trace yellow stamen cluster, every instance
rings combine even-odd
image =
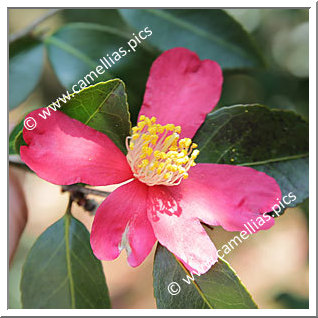
[[[156,123],[156,117],[149,118],[145,116],[141,115],[137,126],[132,128],[132,136],[126,138],[126,146],[128,151],[127,158],[135,177],[150,186],[157,185],[166,185],[170,186],[180,184],[181,180],[187,178],[190,167],[195,166],[195,160],[199,154],[199,150],[195,149],[198,146],[189,138],[178,139],[181,132],[181,127],[172,124],[162,125]]]

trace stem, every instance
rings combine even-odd
[[[66,214],[71,214],[71,209],[73,201],[72,197],[70,194],[68,205],[66,210]]]
[[[90,194],[103,197],[107,197],[110,193],[110,192],[103,191],[84,187],[85,186],[78,185],[74,184],[76,185],[63,185],[62,188],[62,192],[68,191],[69,192],[78,192],[86,195]],[[30,171],[29,169],[21,159],[19,155],[9,155],[9,164],[15,166],[22,168],[24,168],[28,171]]]
[[[25,170],[29,172],[31,171],[25,164],[21,159],[19,155],[9,155],[9,166],[11,166],[19,168]]]
[[[76,185],[65,185],[63,186],[62,187],[62,191],[77,192],[79,192],[87,195],[90,194],[99,196],[103,197],[107,197],[110,193],[111,192],[102,191],[94,189],[88,188],[82,186]]]
[[[33,30],[40,24],[46,20],[60,11],[62,10],[60,9],[51,9],[53,10],[49,10],[47,13],[40,17],[23,30],[16,32],[18,33],[12,34],[9,38],[9,43],[11,43],[19,39],[32,33]]]
[[[9,163],[23,165],[24,163],[21,159],[19,155],[9,155]]]

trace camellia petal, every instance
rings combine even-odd
[[[168,187],[164,186],[152,186],[149,190],[147,209],[148,217],[152,225],[155,235],[161,244],[166,247],[182,261],[187,268],[197,274],[203,274],[218,260],[217,251],[197,217],[194,210],[192,216],[184,211],[183,203],[186,202],[179,192],[176,196],[173,190],[179,186]]]
[[[21,146],[20,152],[22,160],[34,171],[42,178],[54,184],[66,185],[80,182],[96,186],[114,184],[123,182],[133,177],[132,173],[125,156],[113,142],[104,134],[76,120],[69,117],[60,111],[51,112],[51,116],[45,120],[40,117],[37,121],[37,126],[32,130],[23,129],[23,137],[28,146]],[[28,117],[38,118],[38,113],[42,110],[37,110],[30,113]]]
[[[142,107],[139,114],[148,116],[149,118],[153,116],[157,117],[157,122],[163,125],[171,123],[182,126],[181,136],[184,137],[192,138],[205,119],[206,115],[212,110],[219,100],[221,93],[223,79],[221,68],[216,62],[209,60],[200,60],[197,54],[185,48],[175,48],[165,52],[158,57],[152,65],[147,83]]]
[[[208,60],[201,61],[195,53],[183,48],[175,48],[165,52],[157,58],[151,69],[137,126],[132,128],[132,135],[126,138],[127,158],[107,136],[58,111],[52,113],[47,120],[39,119],[34,130],[23,129],[23,136],[27,146],[21,146],[20,152],[22,160],[43,179],[56,184],[72,184],[81,182],[93,185],[106,185],[130,181],[112,192],[98,209],[93,223],[91,235],[91,244],[94,254],[101,260],[112,260],[117,258],[122,250],[126,249],[130,266],[139,266],[150,252],[157,239],[183,263],[187,269],[195,274],[204,274],[218,260],[217,250],[200,222],[216,226],[221,226],[228,231],[243,231],[247,222],[253,222],[253,230],[268,229],[274,224],[274,219],[267,215],[281,199],[281,191],[275,180],[266,174],[247,167],[216,164],[195,164],[194,160],[198,157],[199,151],[191,139],[206,117],[220,99],[223,78],[220,66],[215,62]],[[36,110],[28,115],[38,119],[38,113],[42,110]]]
[[[271,177],[254,169],[247,167],[217,164],[198,164],[190,170],[188,179],[183,181],[180,185],[171,189],[172,195],[182,197],[182,207],[185,214],[189,216],[193,214],[205,223],[216,226],[220,224],[225,230],[232,231],[237,231],[246,230],[243,225],[248,222],[253,221],[257,224],[256,231],[270,228],[274,223],[274,219],[267,215],[264,218],[263,213],[273,211],[272,207],[281,199],[281,191],[276,181]]]
[[[126,249],[128,256],[128,261],[130,265],[134,267],[139,265],[150,252],[156,241],[152,227],[147,217],[147,199],[148,187],[137,180],[135,180],[120,187],[110,194],[105,201],[101,204],[96,213],[92,228],[91,237],[91,246],[96,257],[102,260],[112,260],[118,257],[122,249]]]

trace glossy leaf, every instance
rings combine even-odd
[[[207,273],[200,276],[191,275],[179,261],[164,247],[158,244],[155,256],[153,275],[154,279],[154,292],[156,299],[158,308],[171,309],[229,309],[234,308],[238,309],[257,308],[249,293],[234,272],[227,263],[219,259],[218,261]],[[180,289],[179,293],[174,295],[170,294],[168,290],[169,284],[170,286],[170,291],[175,292]],[[174,285],[170,284],[176,283],[180,286]]]
[[[44,54],[43,43],[39,40],[31,36],[27,36],[17,40],[10,44],[9,51],[9,106],[11,110],[23,102],[35,88],[39,80],[43,66]]]
[[[296,196],[296,200],[292,201],[287,207],[294,207],[299,204],[303,202],[309,195],[309,158],[299,158],[301,159],[287,160],[289,161],[271,163],[264,165],[257,165],[252,167],[255,169],[264,172],[272,177],[276,180],[280,187],[283,196],[291,192]]]
[[[125,137],[130,134],[131,125],[124,83],[117,79],[105,82],[102,82],[84,89],[78,93],[71,95],[68,101],[65,97],[66,103],[60,102],[60,106],[59,110],[71,117],[76,119],[93,128],[109,136],[120,149],[124,152],[126,151],[125,144]],[[10,136],[9,143],[11,151],[19,151],[20,146],[24,143],[22,135],[23,121],[12,132]],[[50,113],[55,112],[51,108]],[[45,120],[39,117],[38,120]],[[46,120],[50,120],[48,116]],[[43,112],[39,111],[40,115]]]
[[[237,106],[224,107],[207,115],[207,118],[195,136],[194,141],[199,144],[200,154],[197,161],[224,164],[231,164],[247,166],[251,166],[306,157],[308,156],[309,148],[308,136],[309,136],[308,122],[295,113],[290,111],[270,109],[264,106],[258,105],[235,105]]]
[[[125,84],[120,80],[116,79],[105,82],[102,82],[82,90],[78,94],[74,94],[70,101],[61,108],[63,112],[72,118],[74,118],[95,129],[109,136],[122,151],[126,152],[125,143],[125,139],[130,133],[131,126],[127,100],[127,96],[125,92]]]
[[[69,89],[85,77],[92,83],[100,81],[115,78],[120,78],[126,83],[128,92],[130,109],[133,121],[136,120],[141,104],[146,82],[151,64],[155,57],[155,52],[145,45],[146,40],[137,46],[134,53],[130,48],[127,43],[133,37],[132,33],[126,31],[122,31],[110,26],[90,23],[72,23],[64,26],[45,40],[49,59],[58,78],[65,87]],[[104,73],[99,75],[96,70],[97,66],[103,67]],[[94,71],[98,78],[92,73],[90,78],[86,76]],[[109,68],[107,69],[103,66],[103,62]],[[117,55],[117,61],[114,59]],[[113,65],[110,59],[115,63]]]
[[[225,69],[232,69],[252,67],[263,65],[263,60],[254,43],[247,33],[238,22],[222,10],[216,9],[170,9],[166,10],[156,9],[119,9],[122,15],[136,30],[140,30],[147,26],[151,29],[153,33],[149,40],[153,45],[162,51],[177,47],[185,47],[196,52],[202,59],[211,59],[216,61]]]
[[[271,176],[277,181],[284,196],[291,192],[296,196],[296,200],[290,203],[287,207],[295,207],[309,196],[309,167],[308,163],[309,143],[308,139],[309,133],[307,121],[292,111],[273,109],[258,105],[238,105],[229,107],[224,107],[208,115],[205,122],[198,131],[194,139],[199,145],[200,153],[197,162],[206,162],[250,166],[255,169],[266,173]]]
[[[22,298],[23,308],[28,308],[37,309],[42,308],[46,309],[61,308],[65,309],[72,308],[84,309],[105,308],[110,308],[110,302],[102,266],[99,260],[95,258],[91,249],[89,239],[89,233],[83,225],[68,213],[61,219],[46,230],[37,240],[31,249],[23,268],[21,284]]]

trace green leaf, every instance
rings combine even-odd
[[[281,292],[275,296],[274,300],[278,303],[284,308],[289,309],[309,309],[309,299],[300,295],[288,292]]]
[[[121,80],[117,79],[104,82],[102,82],[84,89],[77,94],[74,94],[70,100],[64,105],[62,103],[61,111],[63,112],[72,118],[76,119],[93,128],[107,135],[124,152],[126,152],[125,141],[126,137],[130,134],[131,127],[130,116],[128,109],[127,98],[125,91],[125,85]]]
[[[283,196],[291,192],[296,196],[296,199],[289,204],[288,207],[294,207],[301,203],[308,198],[309,194],[309,162],[308,158],[300,158],[302,159],[288,160],[289,161],[270,163],[265,165],[261,165],[253,166],[254,169],[264,172],[272,177],[276,180],[280,187]]]
[[[24,118],[19,124],[14,127],[10,134],[9,139],[9,153],[10,155],[14,155],[19,154],[19,151],[20,145],[24,143],[24,141],[22,135],[24,120]]]
[[[158,244],[155,257],[153,273],[154,283],[154,292],[156,299],[158,308],[171,309],[224,309],[237,308],[235,309],[258,308],[235,273],[225,261],[219,260],[207,273],[200,276],[190,274],[180,262],[164,247]],[[178,283],[181,291],[175,295],[169,294],[168,287],[172,283]],[[171,291],[176,291],[178,287],[174,284]]]
[[[185,47],[197,53],[201,59],[211,59],[217,61],[223,69],[232,69],[256,67],[264,64],[263,59],[251,38],[238,22],[222,10],[216,9],[169,9],[165,10],[155,9],[119,9],[122,16],[137,30],[143,29],[146,25],[152,30],[153,34],[148,38],[150,43],[162,51],[177,47]]]
[[[43,308],[47,309],[68,308],[89,309],[100,308],[110,308],[110,301],[101,263],[93,254],[90,246],[89,237],[89,233],[83,225],[68,213],[64,217],[48,228],[37,240],[31,249],[23,268],[21,283],[22,300],[23,308],[29,308],[36,309]]]
[[[66,104],[60,100],[60,106],[59,110],[63,112],[72,118],[76,119],[89,126],[107,135],[124,153],[126,152],[125,141],[126,136],[130,134],[131,125],[124,83],[118,79],[102,82],[84,89],[76,94],[70,95],[69,99],[65,97]],[[20,146],[25,143],[22,136],[23,120],[12,132],[9,139],[9,145],[12,151],[19,152]],[[55,112],[51,108],[50,113]],[[39,117],[38,120],[45,120]],[[42,110],[38,112],[42,115]],[[46,120],[51,120],[48,116]]]
[[[49,59],[58,78],[65,87],[69,89],[75,84],[84,79],[84,77],[92,84],[96,81],[108,80],[117,77],[121,79],[126,83],[128,91],[130,109],[133,122],[135,122],[141,105],[146,82],[151,64],[155,57],[155,52],[146,45],[144,41],[136,47],[135,52],[131,50],[127,43],[133,37],[132,33],[110,26],[90,23],[73,23],[65,25],[45,40]],[[99,75],[95,68],[99,66],[104,68],[105,73]],[[111,66],[107,69],[103,66],[103,62],[107,67],[107,60]],[[92,73],[90,78],[86,76],[94,71],[98,78]],[[115,63],[111,64],[110,57]],[[117,61],[113,57],[117,55]],[[120,53],[124,50],[126,53]]]
[[[308,119],[309,105],[309,78],[299,78],[292,75],[287,72],[283,72],[275,67],[269,69],[252,70],[254,71],[241,73],[235,72],[224,72],[223,75],[224,79],[221,98],[218,105],[230,105],[243,104],[247,101],[256,101],[260,104],[265,105],[271,108],[289,109],[301,115],[306,119]]]
[[[22,103],[35,88],[39,80],[43,65],[44,56],[43,43],[39,40],[30,36],[26,36],[19,39],[10,44],[9,51],[9,108],[12,109]]]
[[[307,226],[309,226],[309,198],[308,198],[304,200],[299,206],[303,212],[306,218],[307,222]]]
[[[231,164],[247,166],[251,166],[300,158],[308,156],[309,148],[308,136],[309,136],[308,122],[292,111],[270,109],[264,106],[258,105],[235,105],[237,106],[224,107],[207,115],[207,118],[195,136],[194,141],[199,145],[200,153],[197,161],[224,164]]]
[[[121,30],[127,30],[129,27],[125,22],[119,13],[117,9],[64,9],[61,13],[62,18],[68,23],[80,22],[93,23],[115,27]]]
[[[297,197],[288,207],[295,207],[309,196],[309,167],[308,163],[309,143],[308,139],[309,133],[308,122],[292,111],[272,109],[259,105],[236,105],[238,106],[224,107],[207,115],[206,120],[197,133],[194,140],[199,145],[200,153],[197,161],[225,164],[233,164],[245,166],[250,166],[271,176],[277,181],[284,196],[291,192]]]

